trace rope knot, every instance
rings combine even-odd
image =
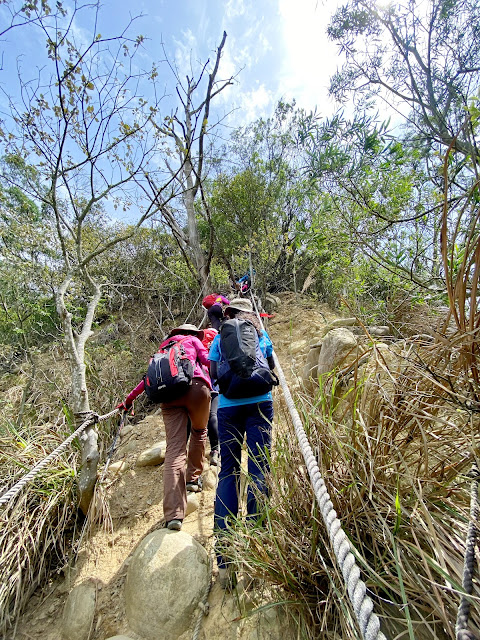
[[[99,421],[99,416],[96,412],[89,410],[90,411],[86,411],[78,412],[74,415],[78,418],[83,422],[88,421],[92,421],[96,425]]]

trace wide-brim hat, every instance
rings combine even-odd
[[[253,309],[251,301],[246,298],[236,298],[231,301],[229,306],[226,308],[234,309],[245,312],[253,313]]]
[[[195,325],[191,324],[183,324],[171,330],[169,336],[172,336],[187,333],[185,334],[190,334],[195,333],[199,340],[203,340],[204,336],[204,330],[198,329]]]

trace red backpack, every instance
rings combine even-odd
[[[208,329],[204,329],[204,337],[202,341],[202,343],[207,350],[209,349],[215,337],[218,333],[217,329],[211,328],[206,328]]]
[[[175,400],[185,394],[191,387],[194,370],[194,365],[188,357],[182,343],[188,336],[178,341],[174,340],[166,341],[161,345],[159,351],[150,359],[146,375],[144,376],[145,392],[147,396],[152,402],[159,403]]]
[[[205,309],[209,309],[214,304],[216,300],[219,296],[219,294],[213,293],[204,297],[202,301],[202,305]]]

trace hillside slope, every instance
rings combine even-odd
[[[112,526],[96,530],[82,546],[76,562],[67,568],[45,589],[34,596],[19,623],[14,637],[21,640],[37,637],[46,640],[62,640],[62,614],[67,596],[73,587],[87,581],[92,581],[96,586],[96,612],[90,640],[102,640],[128,631],[122,590],[130,557],[141,540],[149,533],[162,527],[163,465],[139,467],[135,463],[140,454],[165,439],[161,412],[153,406],[151,414],[140,422],[127,425],[124,429],[120,444],[115,453],[105,486]],[[267,328],[285,372],[293,387],[297,384],[294,374],[303,367],[305,346],[309,338],[313,338],[321,327],[334,316],[327,306],[298,301],[293,294],[282,295],[282,304]],[[253,607],[246,593],[246,600],[240,601],[228,595],[214,582],[209,598],[210,614],[203,622],[200,638],[226,638],[224,620],[229,620],[231,637],[247,637],[255,623],[242,618]],[[199,507],[185,518],[183,530],[191,535],[211,553],[213,542],[213,506],[215,491],[215,468],[206,465],[207,488],[198,496]],[[278,410],[281,390],[274,391],[277,421],[282,413]],[[185,634],[185,639],[192,636],[190,631]]]

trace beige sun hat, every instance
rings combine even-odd
[[[179,335],[185,333],[189,334],[194,332],[201,341],[204,336],[204,330],[198,329],[195,325],[191,324],[183,324],[171,330],[169,336]]]
[[[253,309],[251,301],[245,298],[234,298],[230,303],[227,308],[234,309],[245,312],[253,313]]]

